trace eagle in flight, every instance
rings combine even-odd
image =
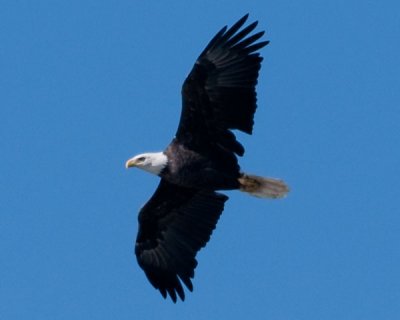
[[[168,294],[175,303],[178,296],[183,301],[185,297],[183,284],[189,291],[193,290],[194,269],[197,265],[196,254],[208,242],[229,197],[216,190],[238,190],[260,198],[280,198],[285,196],[289,190],[286,184],[281,180],[250,175],[241,171],[237,157],[244,154],[244,148],[237,140],[232,130],[239,130],[248,134],[252,134],[255,113],[257,105],[256,86],[262,59],[258,51],[270,42],[259,40],[265,32],[261,31],[250,35],[257,26],[256,21],[244,27],[248,14],[235,23],[231,28],[223,27],[211,40],[197,59],[182,88],[182,109],[179,125],[175,136],[165,150],[161,152],[140,154],[126,161],[126,168],[136,167],[161,177],[160,182],[154,194],[139,212],[138,220],[139,226],[135,247],[135,252],[139,266],[143,269],[150,283],[166,298]]]

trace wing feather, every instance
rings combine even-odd
[[[262,59],[257,51],[269,43],[266,41],[257,42],[264,34],[264,30],[251,35],[250,34],[257,26],[257,20],[242,29],[248,17],[248,13],[228,29],[225,25],[213,38],[199,56],[192,70],[184,82],[182,89],[183,103],[181,117],[176,136],[179,141],[192,149],[201,151],[216,147],[228,152],[241,156],[244,154],[244,149],[230,130],[235,128],[251,135],[253,127],[253,120],[257,101],[255,88]]]
[[[162,179],[155,193],[140,211],[139,216],[139,230],[136,242],[135,251],[138,262],[152,285],[166,298],[168,294],[175,303],[178,297],[183,301],[185,297],[182,282],[191,292],[193,288],[191,280],[194,276],[194,270],[197,265],[196,254],[209,240],[212,233],[223,210],[227,196],[211,191],[191,189],[171,184]]]

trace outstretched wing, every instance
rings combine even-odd
[[[193,288],[191,280],[194,276],[194,270],[198,264],[195,258],[197,253],[209,240],[212,233],[223,210],[227,196],[211,191],[191,189],[171,184],[162,179],[154,194],[141,210],[139,214],[139,229],[136,242],[135,251],[139,265],[144,271],[148,279],[155,288],[159,290],[165,299],[168,293],[173,301],[177,301],[177,294],[183,301],[185,296],[181,281],[191,292]]]
[[[180,142],[195,150],[208,149],[210,145],[219,147],[226,151],[235,153],[241,157],[244,153],[244,149],[230,129],[237,129],[249,134],[252,133],[254,115],[256,108],[256,87],[259,70],[261,66],[262,57],[256,51],[268,44],[268,41],[256,42],[264,35],[263,31],[248,36],[257,26],[257,20],[241,30],[249,15],[245,15],[229,29],[225,26],[212,39],[198,58],[192,70],[184,82],[182,89],[183,107],[176,137]]]

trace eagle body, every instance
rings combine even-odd
[[[249,15],[245,15],[230,28],[224,27],[214,36],[199,56],[182,86],[182,108],[179,125],[174,138],[164,151],[160,152],[140,154],[126,161],[126,167],[136,167],[161,177],[160,182],[154,194],[141,209],[138,216],[139,228],[135,245],[135,252],[139,266],[143,269],[149,281],[165,297],[170,296],[174,302],[185,299],[184,285],[189,291],[193,290],[192,280],[197,263],[196,254],[208,242],[229,197],[219,192],[219,190],[238,190],[260,198],[280,198],[285,196],[289,190],[284,181],[246,174],[240,168],[237,158],[244,155],[244,148],[237,140],[233,130],[239,130],[248,134],[252,134],[257,103],[256,86],[262,59],[258,51],[266,45],[269,41],[257,41],[264,35],[263,31],[251,34],[257,25],[257,21],[244,26]]]
[[[203,152],[192,150],[182,144],[175,138],[164,152],[168,159],[166,167],[160,172],[159,176],[169,182],[175,184],[198,189],[219,190],[230,190],[239,188],[238,178],[240,177],[240,169],[235,157],[219,149],[214,150],[210,149]]]

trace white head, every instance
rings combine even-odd
[[[162,152],[155,153],[146,153],[137,155],[126,162],[126,168],[135,167],[147,171],[156,175],[160,174],[161,171],[166,167],[168,160],[166,155]]]

